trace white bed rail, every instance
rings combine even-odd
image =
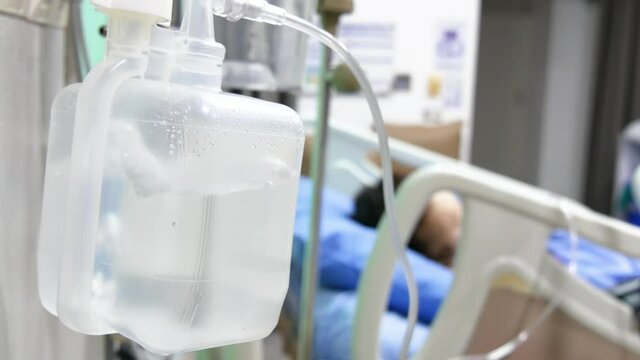
[[[415,359],[444,360],[462,353],[467,345],[489,290],[490,281],[481,281],[479,273],[491,267],[497,256],[503,255],[523,261],[533,270],[546,253],[546,241],[549,230],[567,227],[558,196],[522,183],[467,165],[447,161],[447,165],[433,165],[416,172],[403,182],[397,196],[397,208],[401,236],[406,244],[431,195],[438,190],[446,189],[459,193],[465,200],[462,236],[459,245],[454,266],[456,276],[450,293],[432,326],[429,339]],[[361,280],[358,292],[358,303],[352,343],[352,358],[358,360],[378,359],[378,337],[381,315],[386,309],[395,260],[386,220],[383,218],[379,227],[378,238]],[[627,308],[579,281],[570,281],[569,292],[571,296],[564,305],[570,315],[584,325],[635,353],[640,354],[640,340],[634,328],[623,329],[622,339],[612,319],[631,316]],[[577,203],[572,203],[573,227],[579,235],[599,244],[636,257],[640,257],[640,229],[594,212]],[[533,230],[535,223],[542,224]],[[477,205],[469,207],[469,201]]]

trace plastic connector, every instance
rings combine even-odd
[[[285,9],[272,5],[263,0],[212,0],[214,14],[218,16],[223,17],[230,21],[234,22],[244,18],[249,20],[266,23],[279,26],[284,24],[288,14]]]

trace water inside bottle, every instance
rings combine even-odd
[[[272,310],[281,307],[288,285],[293,222],[297,192],[297,172],[278,170],[280,177],[242,183],[231,173],[226,180],[224,172],[216,172],[216,177],[209,178],[212,185],[197,189],[203,181],[190,181],[191,177],[155,175],[160,178],[177,180],[181,184],[157,185],[155,191],[142,191],[139,184],[141,177],[130,177],[121,165],[115,170],[105,171],[100,231],[94,280],[95,304],[98,316],[108,319],[111,327],[124,335],[139,340],[142,345],[161,354],[184,349],[185,342],[191,344],[190,350],[213,346],[211,339],[215,337],[217,346],[264,337],[273,329],[279,315]],[[204,152],[197,157],[199,164],[221,162],[218,151],[226,149],[225,157],[231,160],[235,150],[245,151],[253,140],[246,134],[230,133],[226,142],[210,153]],[[178,164],[191,163],[183,158]],[[194,139],[185,138],[187,144]],[[145,124],[139,128],[144,132]]]

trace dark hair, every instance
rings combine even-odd
[[[365,226],[374,228],[377,227],[380,220],[385,211],[382,182],[380,180],[375,186],[363,188],[356,197],[355,201],[354,212],[352,215],[353,220]],[[417,243],[413,234],[408,247],[417,251],[421,251],[416,247]],[[404,179],[400,177],[394,176],[394,187],[396,191],[400,184]]]
[[[384,203],[382,186],[382,182],[378,182],[374,187],[366,187],[361,190],[356,197],[355,202],[354,212],[352,216],[352,219],[365,226],[375,228],[380,220],[385,210]],[[397,182],[395,182],[395,185],[397,189]]]

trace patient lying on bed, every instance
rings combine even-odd
[[[462,212],[462,206],[460,200],[451,191],[439,191],[433,195],[409,242],[409,247],[431,259],[449,267],[452,265],[459,235]],[[353,219],[363,225],[370,227],[376,227],[384,211],[384,206],[382,190],[382,182],[373,187],[369,187],[362,189],[356,198]],[[400,184],[402,178],[396,177],[394,182],[396,187]]]

